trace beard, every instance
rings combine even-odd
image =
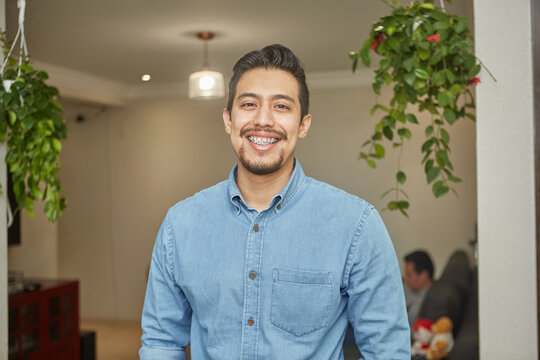
[[[246,158],[245,151],[243,146],[239,149],[238,156],[239,161],[246,170],[253,174],[258,175],[264,175],[271,174],[277,171],[281,168],[285,156],[283,150],[281,150],[277,159],[271,162],[267,160],[263,159],[259,159],[251,161]]]

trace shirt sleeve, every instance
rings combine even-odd
[[[175,265],[176,253],[173,235],[168,214],[159,230],[153,251],[141,323],[143,332],[142,339],[142,346],[139,352],[140,360],[186,360],[185,348],[190,342],[190,332],[192,309],[182,290],[175,280]]]
[[[374,208],[369,213],[365,214],[357,229],[356,238],[351,250],[346,291],[348,298],[348,318],[354,330],[357,345],[364,359],[369,360],[381,359],[388,360],[410,360],[410,334],[401,276],[397,259],[392,243],[382,220]]]

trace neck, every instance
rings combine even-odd
[[[248,171],[239,162],[238,167],[238,172],[236,182],[244,200],[249,206],[260,212],[268,207],[272,199],[288,182],[292,174],[294,167],[294,163],[292,160],[289,165],[283,167],[274,173],[262,175],[254,174]]]

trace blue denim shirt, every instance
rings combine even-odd
[[[184,347],[190,343],[192,359],[294,360],[298,359],[343,360],[342,345],[348,320],[352,324],[359,349],[366,360],[410,359],[410,334],[399,267],[391,240],[377,211],[369,204],[355,196],[305,176],[298,161],[288,183],[272,200],[268,208],[260,213],[246,205],[235,182],[236,166],[231,172],[229,179],[178,203],[169,210],[158,234],[154,249],[142,318],[143,337],[140,358],[146,360],[186,359]]]

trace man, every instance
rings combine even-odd
[[[418,317],[423,300],[426,294],[433,282],[433,274],[434,268],[430,257],[427,252],[419,250],[412,252],[405,256],[405,274],[403,280],[405,283],[405,293],[409,323],[411,327]]]
[[[309,94],[303,69],[293,52],[280,45],[272,45],[245,55],[235,65],[230,83],[228,104],[223,113],[224,125],[238,159],[228,179],[177,204],[170,209],[159,232],[154,249],[142,320],[143,335],[140,355],[142,359],[185,359],[184,347],[191,343],[192,358],[196,360],[217,359],[342,359],[342,344],[348,320],[352,323],[359,348],[365,359],[410,359],[409,331],[399,267],[389,236],[376,210],[359,198],[305,176],[294,156],[297,141],[306,136],[312,121],[309,111]]]

